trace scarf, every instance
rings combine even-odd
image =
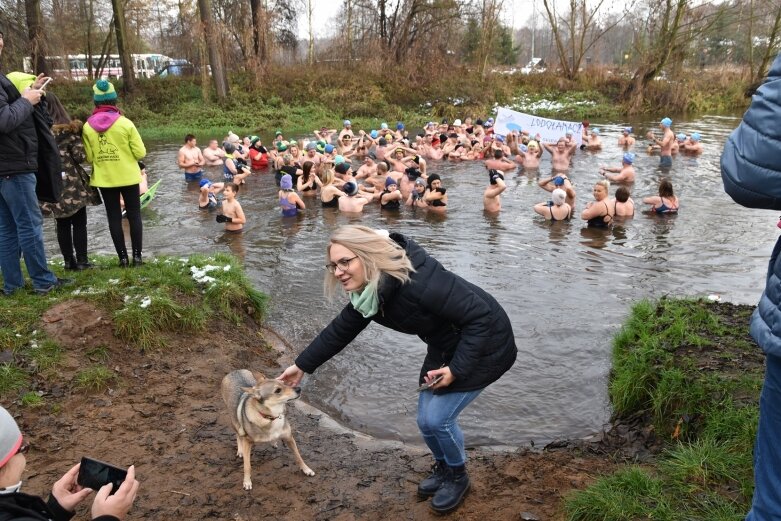
[[[379,307],[379,299],[376,283],[370,283],[360,292],[355,291],[350,293],[350,300],[354,308],[365,318],[369,318],[377,314]]]

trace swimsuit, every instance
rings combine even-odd
[[[190,173],[186,172],[184,173],[185,177],[185,181],[189,182],[196,181],[200,181],[203,175],[203,170],[200,170],[197,172]]]
[[[388,202],[382,202],[380,207],[383,209],[392,210],[396,210],[400,209],[400,200],[396,199]],[[381,198],[381,202],[383,196],[392,192],[386,190],[382,192]]]
[[[659,166],[667,168],[672,167],[672,156],[660,156],[660,161]]]
[[[661,205],[652,209],[657,214],[662,214],[677,213],[679,207],[669,207],[664,203],[664,199],[660,197]]]
[[[338,200],[340,196],[338,195],[334,195],[334,196],[331,200],[327,202],[321,200],[322,206],[322,207],[327,208],[338,208]]]
[[[566,221],[570,220],[571,216],[570,212],[562,219],[556,219],[554,215],[552,210],[554,206],[552,204],[549,208],[552,223],[553,222],[562,221]]]
[[[317,187],[317,185],[312,178],[313,184],[309,187],[304,187],[301,192],[316,191]],[[310,174],[311,177],[314,174]]]
[[[282,209],[282,216],[287,217],[296,216],[298,212],[298,207],[296,203],[292,203],[288,200],[286,195],[279,198],[279,203]]]
[[[610,221],[605,221],[604,218],[613,216],[609,213],[609,207],[607,203],[603,202],[605,205],[608,213],[605,215],[598,216],[588,219],[587,223],[588,227],[599,228],[604,228],[608,227]]]

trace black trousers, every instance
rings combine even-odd
[[[140,197],[139,184],[127,186],[108,188],[101,187],[100,190],[107,216],[110,234],[118,256],[123,259],[128,257],[122,225],[122,210],[120,202],[120,194],[124,202],[129,224],[131,243],[134,256],[140,256],[142,251],[143,226],[140,211]]]
[[[77,261],[86,261],[87,253],[87,208],[83,207],[70,217],[56,218],[56,235],[63,258],[67,261],[74,259],[74,247]]]

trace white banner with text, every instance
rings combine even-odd
[[[513,131],[526,131],[532,137],[539,133],[543,142],[554,144],[569,131],[573,133],[573,138],[579,146],[582,141],[582,123],[551,119],[519,112],[503,107],[499,107],[494,127],[494,133],[505,136]]]

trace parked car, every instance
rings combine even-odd
[[[157,77],[164,78],[169,76],[186,77],[199,75],[199,70],[191,63],[184,59],[176,59],[170,61],[160,69],[161,70],[157,73]]]

